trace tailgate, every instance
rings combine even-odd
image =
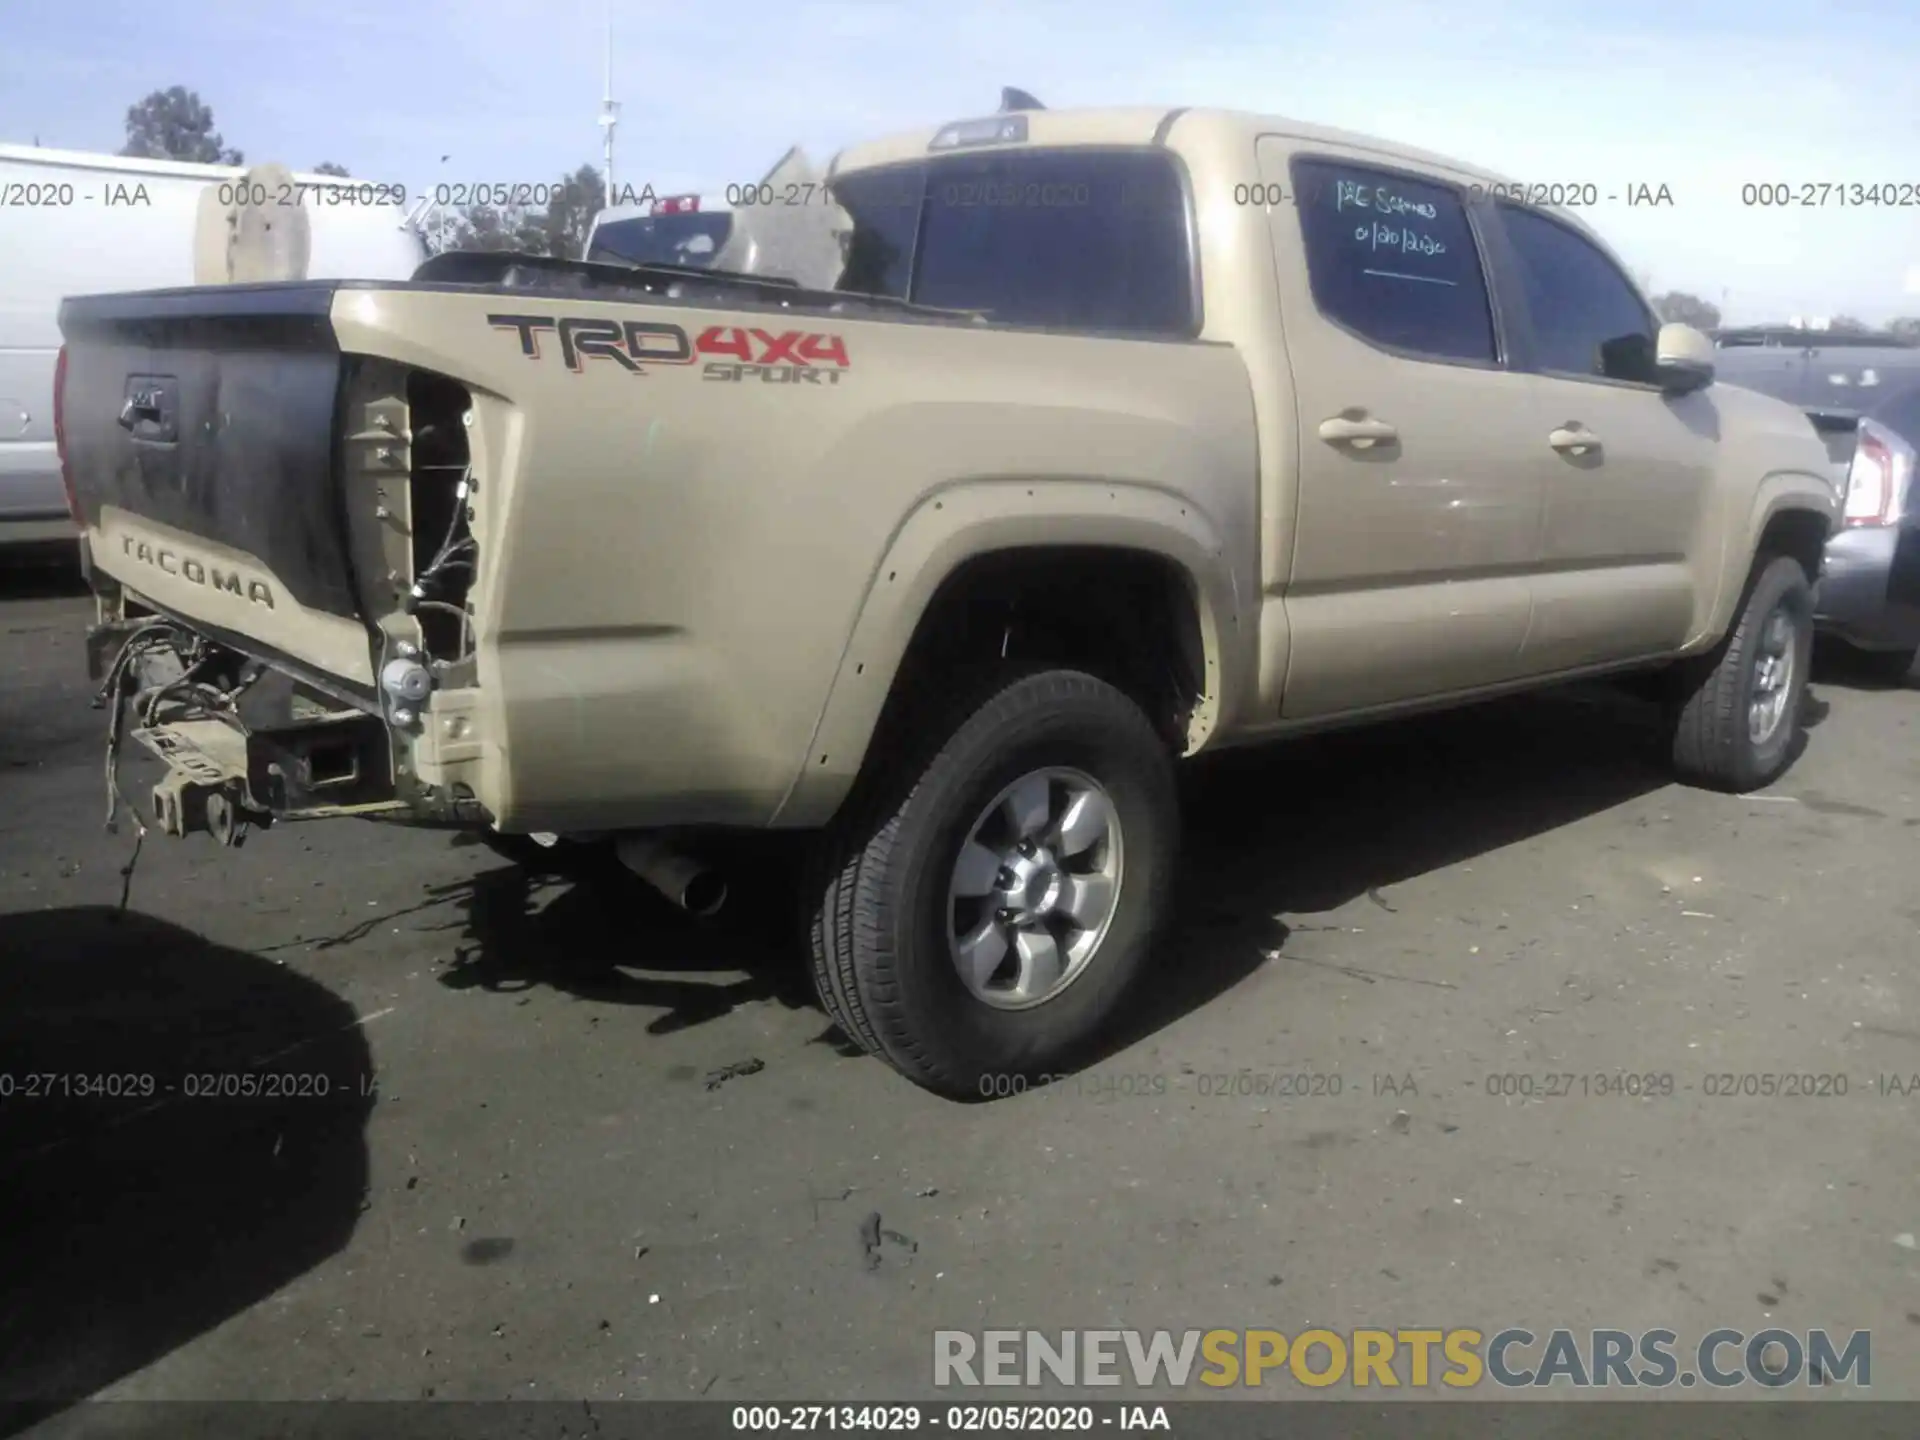
[[[372,660],[349,554],[337,455],[344,364],[330,322],[334,284],[301,282],[72,297],[61,306],[60,323],[67,348],[63,414],[67,458],[94,565],[164,611],[237,638],[247,648],[276,652],[336,675],[370,683]]]

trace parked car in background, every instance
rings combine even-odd
[[[804,287],[832,288],[845,265],[845,241],[852,223],[834,201],[825,176],[797,145],[789,149],[758,183],[727,185],[721,192],[676,194],[601,210],[590,227],[584,254],[586,261],[633,265],[664,265],[787,280]]]
[[[54,390],[56,359],[61,343],[56,313],[64,296],[191,286],[207,278],[196,270],[196,253],[205,193],[214,187],[216,202],[295,199],[307,214],[304,264],[293,278],[368,276],[405,280],[427,256],[423,242],[404,222],[404,194],[392,188],[326,175],[294,175],[277,166],[249,169],[0,144],[0,387],[0,554],[33,543],[72,541],[76,536],[56,457]]]
[[[1894,679],[1910,673],[1920,650],[1920,498],[1912,493],[1917,454],[1920,450],[1920,347],[1883,332],[1843,333],[1782,326],[1757,326],[1716,331],[1716,371],[1721,379],[1801,406],[1826,442],[1836,475],[1847,488],[1843,522],[1827,545],[1817,596],[1816,621],[1821,631],[1850,645],[1867,668]]]
[[[718,195],[684,194],[659,198],[645,203],[604,208],[595,216],[588,234],[584,258],[592,262],[643,265],[663,264],[710,269],[733,233],[733,209]]]

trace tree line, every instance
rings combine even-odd
[[[421,232],[434,253],[449,249],[507,250],[577,259],[584,253],[586,236],[605,194],[601,172],[589,163],[541,188],[550,198],[545,207],[477,204],[439,208],[422,223]],[[151,93],[126,111],[123,156],[237,166],[246,164],[243,150],[228,146],[216,126],[212,109],[196,92],[178,85]],[[324,161],[311,167],[310,173],[348,178],[349,170],[333,161]]]

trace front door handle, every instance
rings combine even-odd
[[[1550,432],[1549,442],[1554,449],[1563,453],[1578,456],[1600,451],[1601,445],[1599,437],[1576,421]]]
[[[1392,442],[1398,439],[1396,428],[1385,421],[1341,415],[1326,419],[1318,426],[1318,436],[1329,443],[1352,445],[1356,448],[1365,449],[1377,443]]]

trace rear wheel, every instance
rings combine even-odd
[[[893,733],[922,738],[881,756],[823,842],[817,882],[810,887],[813,975],[825,1008],[851,1039],[929,1089],[962,1097],[1005,1093],[1027,1076],[1070,1065],[1112,1017],[1142,969],[1169,899],[1179,827],[1170,749],[1138,705],[1118,689],[1084,672],[1048,670],[985,682],[959,703]]]
[[[1705,787],[1738,792],[1765,786],[1786,770],[1797,751],[1801,712],[1812,649],[1812,590],[1805,571],[1791,557],[1760,557],[1733,629],[1713,651],[1687,664],[1680,675],[1672,741],[1673,762],[1680,778]]]

